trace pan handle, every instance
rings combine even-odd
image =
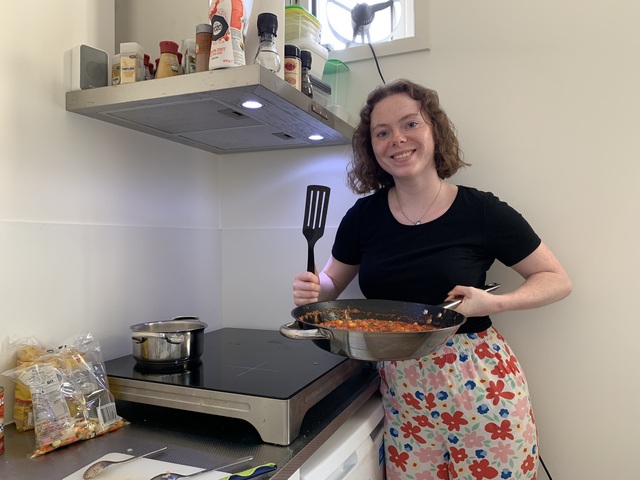
[[[457,299],[449,301],[438,305],[438,307],[446,309],[454,309],[462,302],[462,298]],[[485,285],[482,289],[487,292],[491,292],[501,287],[500,283],[492,283]]]
[[[303,329],[297,328],[299,322],[296,321],[280,326],[280,333],[284,336],[293,339],[332,340],[332,334],[329,330],[320,328],[314,329]]]
[[[136,343],[140,343],[144,342],[147,338],[158,338],[166,340],[167,343],[174,344],[180,344],[185,340],[185,336],[182,334],[173,334],[165,332],[134,332],[131,337]]]

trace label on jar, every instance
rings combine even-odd
[[[295,57],[285,57],[284,68],[284,77],[285,81],[286,81],[297,89],[301,91],[301,62],[299,58]]]

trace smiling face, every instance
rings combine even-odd
[[[420,102],[414,100],[406,94],[401,93],[389,96],[381,100],[376,104],[371,113],[371,141],[374,154],[380,166],[396,180],[413,178],[431,171],[435,172],[434,153],[435,145],[431,126],[426,122],[421,113]]]

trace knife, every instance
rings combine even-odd
[[[265,464],[249,469],[236,473],[230,475],[219,479],[220,480],[245,480],[256,477],[269,472],[273,471],[277,469],[277,465],[274,463],[265,463]]]

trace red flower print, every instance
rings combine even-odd
[[[430,420],[428,416],[424,415],[417,415],[413,417],[413,419],[419,426],[423,428],[426,427],[434,428],[435,426]]]
[[[475,348],[475,349],[476,354],[478,355],[480,359],[489,358],[493,358],[495,355],[494,351],[492,350],[488,344],[484,343],[483,343],[479,345]]]
[[[408,393],[403,393],[402,397],[406,404],[411,407],[418,410],[422,410],[419,402],[415,397],[415,396]]]
[[[535,460],[533,456],[529,455],[524,461],[522,464],[522,472],[526,474],[528,472],[533,471],[533,470],[535,466]]]
[[[459,431],[461,426],[468,424],[467,420],[463,418],[462,412],[457,411],[452,415],[447,412],[443,412],[441,416],[442,421],[448,426],[448,431]]]
[[[517,364],[517,360],[515,356],[514,355],[510,355],[506,362],[508,368],[511,373],[516,374],[520,372],[520,371]]]
[[[407,461],[409,457],[408,453],[404,452],[399,452],[395,446],[391,445],[388,449],[389,455],[390,453],[389,460],[392,462],[399,468],[406,473],[406,467]]]
[[[419,435],[421,431],[420,426],[414,425],[410,422],[407,422],[402,425],[401,429],[404,433],[404,438],[408,438],[413,437],[413,439],[422,444],[426,443],[425,439]]]
[[[473,477],[477,480],[488,479],[492,479],[497,477],[499,472],[495,468],[491,467],[487,459],[483,459],[479,460],[474,460],[469,467]]]
[[[501,361],[499,361],[496,365],[491,371],[491,374],[497,377],[501,378],[505,378],[505,376],[509,373],[506,365]]]
[[[512,392],[503,392],[506,384],[501,380],[496,381],[498,382],[491,381],[487,389],[487,399],[492,400],[494,405],[498,405],[501,397],[509,400],[514,398],[515,394]]]
[[[508,420],[504,419],[499,425],[493,422],[489,423],[485,426],[485,430],[491,434],[491,439],[494,440],[500,439],[503,440],[508,440],[506,439],[514,440],[514,437],[512,433],[511,424]]]
[[[447,364],[453,364],[458,356],[454,353],[448,353],[443,355],[439,356],[434,359],[434,363],[439,367],[442,368]]]
[[[430,410],[435,408],[436,406],[435,398],[435,394],[431,393],[429,393],[425,398],[425,404],[427,409]]]
[[[448,466],[449,473],[449,477],[446,478],[449,480],[458,478],[458,473],[455,469],[455,463],[451,462],[450,462]]]
[[[448,464],[444,463],[443,464],[439,464],[437,468],[437,478],[443,480],[448,480],[449,478],[449,471]]]
[[[459,463],[460,462],[464,462],[468,457],[467,453],[466,452],[464,448],[459,449],[455,447],[451,447],[451,451],[450,453],[451,459],[455,462]]]

